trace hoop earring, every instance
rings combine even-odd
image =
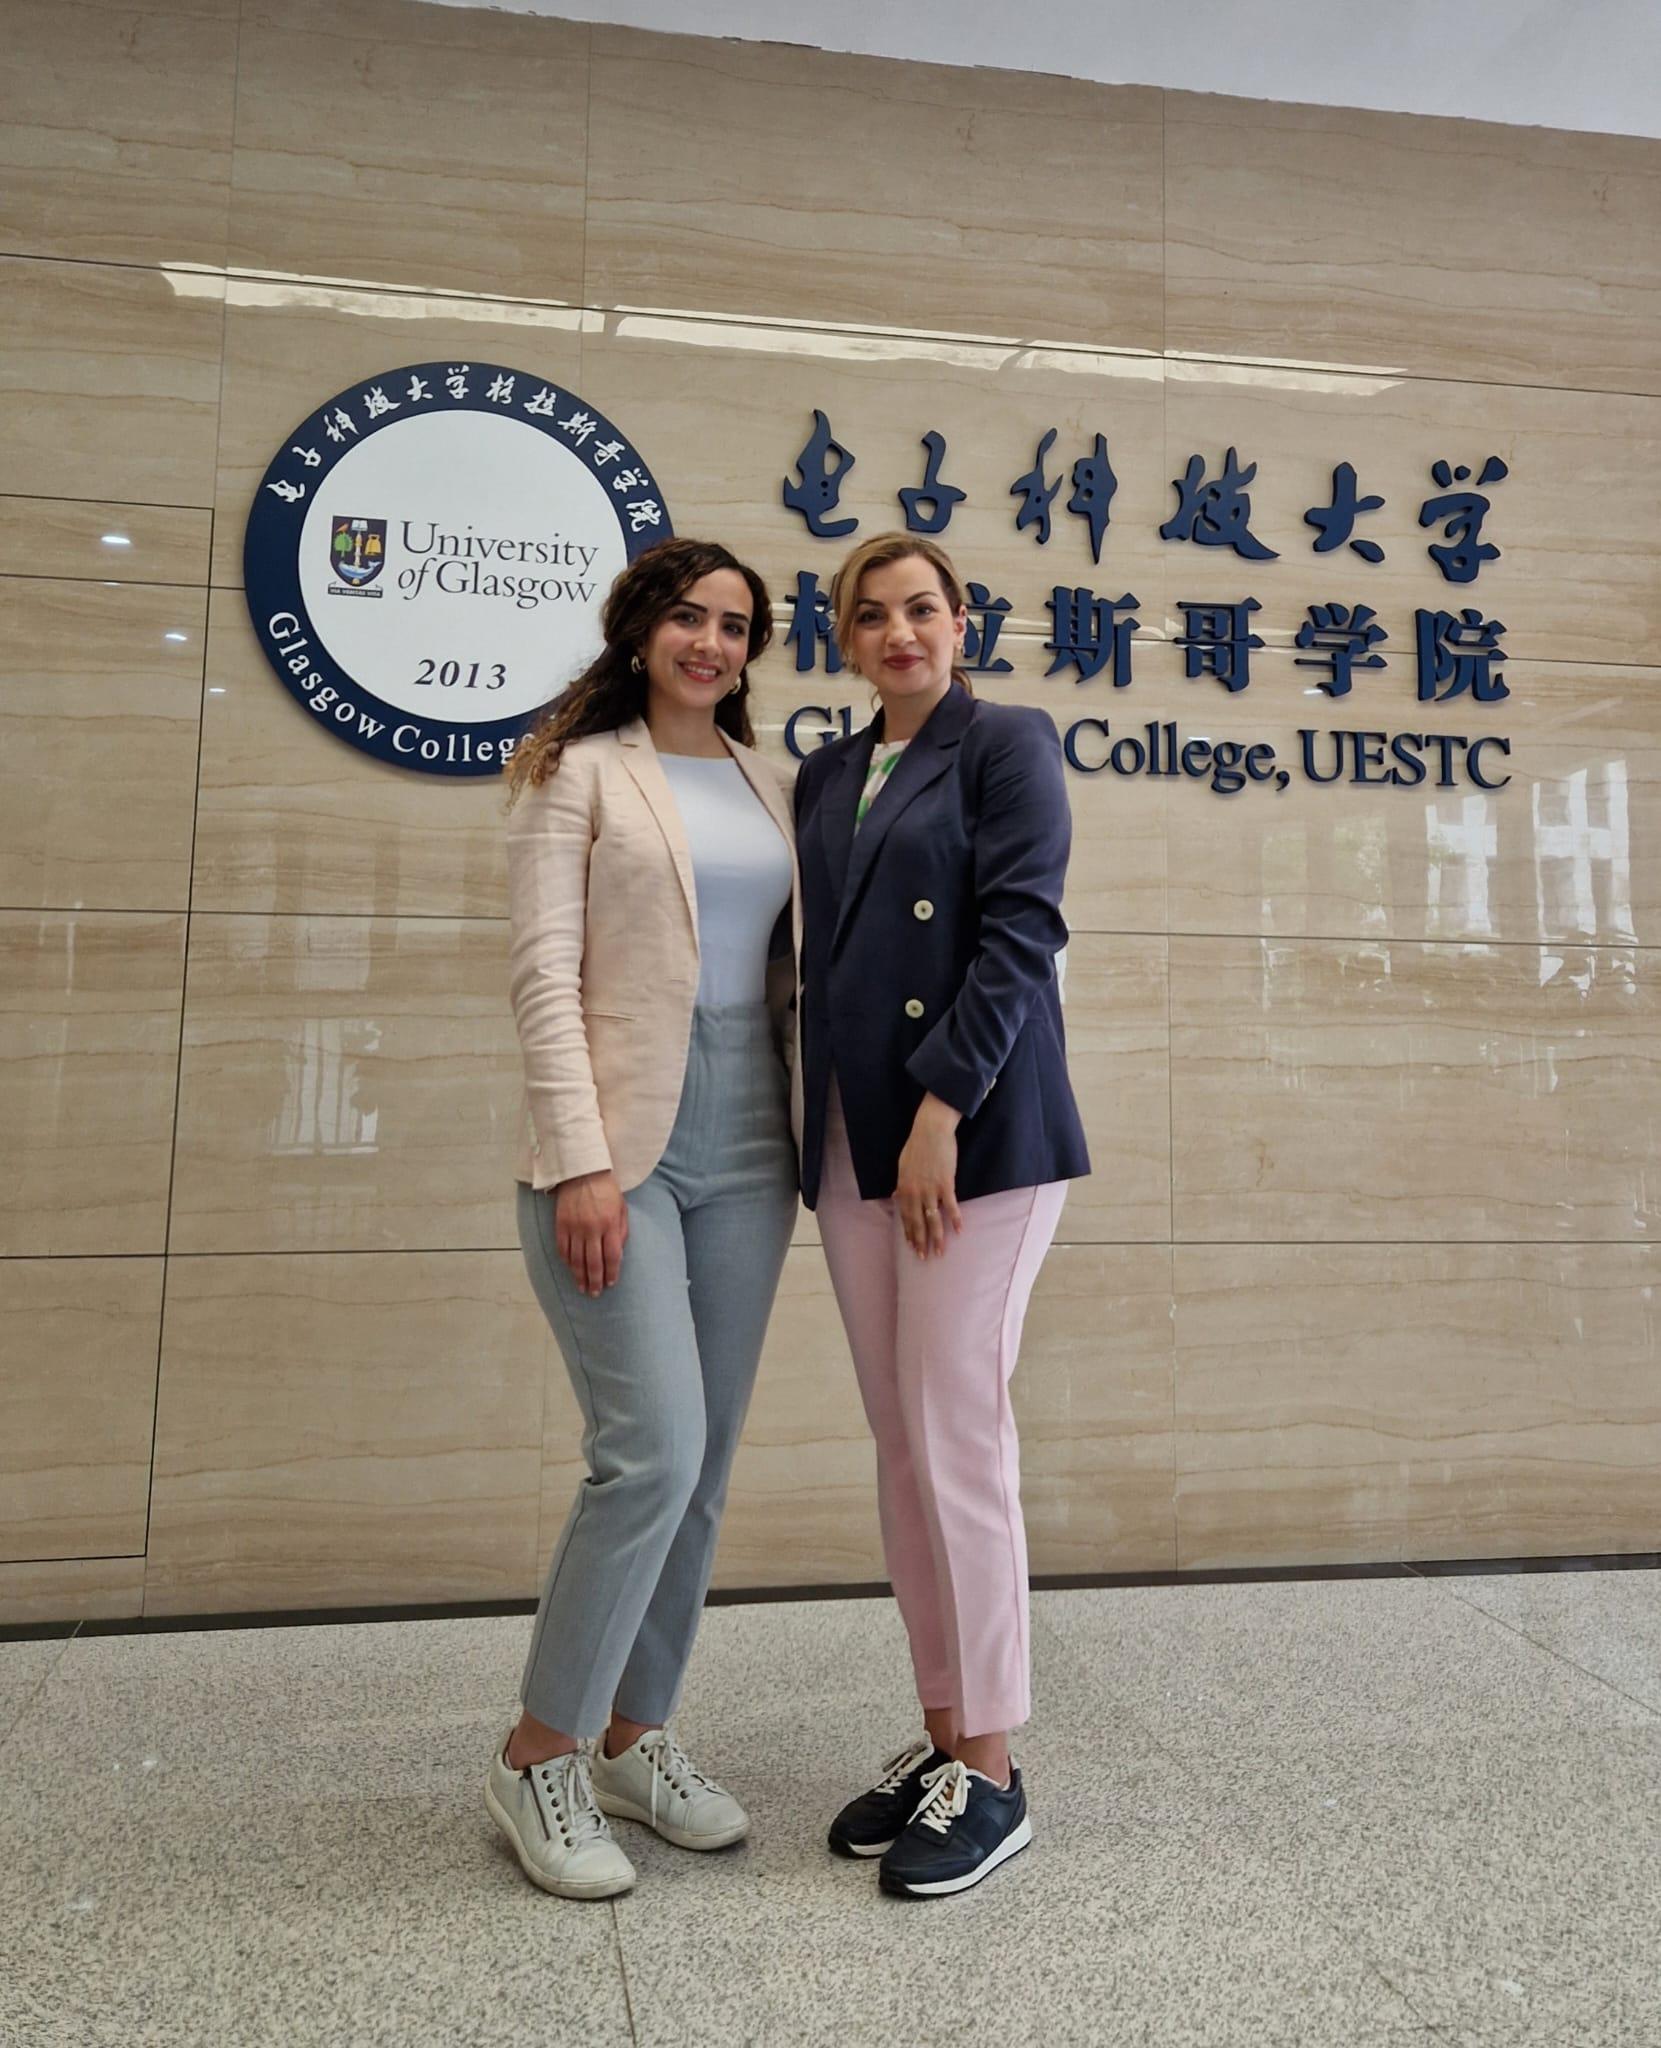
[[[737,695],[745,686],[748,680],[747,671],[741,671],[739,677],[724,695],[730,697]]]
[[[629,665],[632,673],[638,676],[644,673],[644,668],[638,652],[631,656]]]

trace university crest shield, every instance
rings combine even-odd
[[[365,588],[378,578],[384,565],[387,521],[338,514],[332,519],[329,540],[330,566],[333,574],[349,589]]]

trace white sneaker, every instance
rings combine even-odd
[[[615,1759],[605,1757],[603,1741],[597,1744],[592,1762],[594,1795],[604,1813],[643,1822],[675,1846],[702,1851],[727,1847],[747,1835],[750,1820],[738,1801],[691,1763],[667,1729],[653,1729]]]
[[[484,1795],[486,1808],[507,1837],[527,1878],[547,1892],[570,1898],[606,1898],[629,1890],[636,1882],[636,1872],[615,1839],[593,1796],[587,1754],[579,1749],[519,1771],[507,1763],[505,1742],[492,1760]]]

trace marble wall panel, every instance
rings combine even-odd
[[[136,1259],[0,1259],[0,1324],[5,1330],[7,1369],[0,1381],[0,1561],[141,1554],[145,1546],[163,1263],[159,1258]]]
[[[0,464],[7,491],[16,495],[134,501],[143,504],[204,507],[212,504],[225,289],[223,280],[192,271],[2,257],[0,261]]]
[[[552,1345],[514,1252],[174,1259],[170,1269],[163,1343],[145,1607],[160,1613],[521,1597],[534,1584],[542,1398]]]
[[[224,264],[237,50],[237,0],[7,0],[6,61],[0,72],[0,247],[11,252],[126,264]]]
[[[588,25],[520,13],[369,0],[345,9],[321,0],[247,0],[241,25],[230,246],[233,265],[262,272],[575,302],[581,295],[589,40]]]
[[[498,918],[506,916],[505,788],[496,778],[439,779],[378,762],[320,729],[317,717],[288,695],[260,653],[241,590],[214,591],[210,604],[193,875],[194,907],[215,911]]]
[[[1174,1567],[1171,1286],[1170,1247],[1091,1246],[1068,1241],[1075,1188],[1028,1311],[1012,1396],[1021,1437],[1022,1494],[1033,1573],[1166,1570]],[[1097,1174],[1112,1170],[1109,1162],[1097,1161]]]
[[[1140,732],[1147,719],[1177,720],[1183,732],[1250,739],[1259,724],[1462,733],[1473,738],[1491,730],[1519,741],[1661,749],[1661,665],[1573,659],[1511,657],[1496,672],[1507,693],[1493,702],[1475,703],[1468,692],[1429,701],[1420,700],[1410,609],[1405,646],[1384,642],[1382,670],[1352,672],[1350,692],[1333,697],[1322,685],[1333,673],[1327,657],[1286,643],[1251,650],[1245,684],[1231,692],[1211,674],[1186,675],[1187,649],[1159,633],[1149,619],[1131,642],[1131,682],[1116,687],[1110,667],[1083,681],[1072,664],[1049,676],[1051,652],[1017,634],[1000,640],[1013,657],[1013,676],[975,679],[978,692],[1047,705],[1062,727],[1082,716],[1107,718],[1114,734]],[[1273,631],[1261,616],[1252,622],[1265,638]]]
[[[0,902],[16,907],[184,909],[188,903],[207,593],[177,587],[0,577]]]
[[[29,576],[116,583],[199,585],[207,583],[211,512],[202,509],[0,495],[0,576]]]
[[[1655,1373],[1661,1253],[1654,1245],[1194,1245],[1175,1247],[1178,1564],[1185,1568],[1622,1551],[1655,1547],[1657,1462],[1661,1460],[1661,1390]]]
[[[1149,634],[1135,639],[1132,684],[1115,689],[1107,672],[1081,683],[1070,669],[1052,678],[1026,638],[1011,635],[1012,675],[975,680],[979,695],[1046,708],[1064,734],[1081,719],[1105,722],[1078,737],[1079,760],[1095,767],[1120,737],[1142,743],[1148,723],[1175,724],[1180,737],[1272,745],[1291,780],[1220,795],[1208,779],[1068,771],[1074,837],[1065,908],[1074,931],[1164,931],[1653,944],[1658,918],[1657,768],[1661,766],[1661,694],[1655,669],[1527,661],[1507,665],[1508,697],[1497,704],[1419,703],[1410,676],[1361,676],[1349,697],[1326,697],[1288,648],[1255,652],[1248,689],[1231,696],[1211,678],[1185,679],[1181,649]],[[1375,766],[1358,785],[1353,758],[1337,783],[1319,785],[1305,776],[1302,734],[1308,731],[1316,773],[1330,774],[1333,732],[1421,734],[1422,783],[1381,787]],[[779,745],[790,711],[813,698],[862,724],[869,710],[858,679],[798,677],[771,653],[756,712],[766,745]],[[1485,793],[1469,778],[1467,745],[1498,737],[1511,749],[1481,748],[1478,772],[1510,787]],[[798,744],[811,744],[821,726],[810,712],[795,725]],[[1455,786],[1439,788],[1444,736]]]
[[[595,28],[587,228],[589,303],[1151,349],[1161,346],[1161,96],[1154,91],[1024,74],[936,66],[781,46]]]
[[[1661,749],[1661,664],[1602,663],[1583,658],[1544,661],[1521,658],[1509,661],[1501,674],[1508,696],[1488,708],[1473,706],[1467,695],[1422,704],[1415,697],[1411,672],[1399,675],[1391,693],[1392,722],[1422,722],[1425,731],[1497,729],[1527,741],[1637,749]],[[1369,707],[1368,718],[1376,723],[1377,707]]]
[[[170,915],[0,911],[0,1153],[8,1167],[0,1179],[0,1256],[159,1254],[164,1248],[184,958],[184,918]]]
[[[1147,719],[1178,720],[1183,732],[1252,738],[1257,724],[1372,727],[1479,735],[1492,730],[1517,740],[1661,749],[1661,665],[1572,659],[1511,657],[1497,672],[1507,694],[1492,703],[1474,703],[1468,692],[1429,702],[1418,699],[1410,613],[1407,648],[1385,643],[1383,670],[1352,673],[1352,691],[1334,698],[1321,685],[1331,666],[1317,651],[1301,652],[1288,643],[1251,650],[1245,684],[1230,692],[1212,675],[1187,676],[1185,647],[1164,635],[1154,607],[1143,605],[1143,628],[1130,639],[1129,681],[1116,684],[1111,664],[1086,678],[1071,659],[1057,669],[1046,622],[1037,633],[1003,630],[997,642],[998,655],[1011,661],[1009,673],[972,676],[976,695],[1048,709],[1062,731],[1082,717],[1107,719],[1113,735],[1140,734]],[[855,730],[870,717],[870,691],[856,675],[797,672],[782,638],[791,614],[781,606],[778,638],[759,668],[762,687],[753,713],[764,742],[783,747],[784,722],[792,708],[812,701],[831,708],[838,730],[845,710]],[[804,715],[795,729],[800,746],[815,741],[820,723]],[[1084,750],[1089,759],[1100,759],[1100,743]],[[1252,623],[1268,635],[1261,617]]]
[[[140,1615],[143,1603],[144,1558],[140,1556],[99,1559],[70,1559],[0,1564],[0,1626],[41,1626],[73,1620],[122,1619]]]
[[[1165,561],[1157,531],[1169,494],[1162,435],[1164,396],[1157,358],[724,321],[607,313],[594,316],[583,341],[582,393],[627,428],[663,484],[678,532],[716,535],[761,570],[778,602],[790,597],[799,570],[815,573],[822,593],[853,538],[816,539],[781,497],[820,409],[853,457],[834,518],[858,519],[860,538],[904,525],[898,490],[922,485],[925,431],[939,431],[947,443],[940,478],[965,491],[945,537],[961,573],[1010,603],[1006,631],[1050,631],[1045,605],[1057,582],[1137,595],[1150,622],[1162,618]],[[1099,567],[1093,566],[1089,522],[1067,511],[1074,463],[1092,452],[1099,431],[1119,480]],[[1051,539],[1040,546],[1037,525],[1015,531],[1021,500],[1010,486],[1034,466],[1039,439],[1054,427],[1044,475],[1061,486],[1051,508]]]
[[[1166,781],[1144,776],[1128,778],[1084,775],[1068,770],[1066,786],[1072,817],[1072,844],[1063,903],[1063,913],[1072,933],[1161,935],[1168,926],[1168,867],[1174,797]],[[1056,694],[1063,686],[1051,683],[1042,689],[1063,736],[1079,717],[1107,715],[1114,732],[1119,732],[1118,705],[1103,707],[1087,699]],[[1013,699],[1017,692],[995,684],[983,694]],[[1027,701],[1038,701],[1038,691],[1032,691]]]
[[[1175,351],[1363,368],[1400,367],[1419,375],[1617,391],[1661,392],[1661,163],[1648,140],[1169,92],[1165,96],[1166,346]]]
[[[1661,1229],[1661,1192],[1654,1165],[1661,1142],[1661,953],[1643,949],[1171,937],[1174,1236],[1180,1242],[1651,1240]]]
[[[1179,932],[1284,934],[1304,937],[1456,940],[1655,946],[1661,939],[1661,748],[1529,740],[1513,740],[1510,755],[1483,754],[1483,773],[1512,778],[1508,787],[1487,793],[1462,781],[1450,789],[1437,788],[1438,757],[1427,752],[1427,778],[1412,789],[1311,783],[1297,771],[1284,791],[1264,786],[1221,799],[1197,784],[1173,793],[1169,844],[1171,929]],[[1245,719],[1238,737],[1271,744],[1282,762],[1301,761],[1300,730]],[[1311,712],[1324,723],[1359,715],[1327,704]],[[1330,742],[1322,736],[1317,759],[1325,773]]]
[[[227,288],[224,342],[224,415],[219,444],[212,581],[217,585],[241,585],[244,535],[249,508],[264,471],[291,432],[328,398],[360,378],[425,361],[502,363],[579,391],[579,312],[564,308],[440,294],[354,290],[330,282],[232,279]],[[456,22],[472,24],[475,15],[456,13]],[[426,6],[423,16],[447,11]]]
[[[1312,603],[1367,603],[1390,638],[1383,648],[1393,678],[1415,678],[1415,611],[1480,609],[1482,618],[1503,622],[1506,654],[1580,662],[1630,663],[1661,640],[1661,586],[1656,577],[1649,505],[1661,448],[1661,399],[1305,370],[1171,362],[1166,365],[1166,479],[1178,479],[1195,453],[1215,480],[1230,445],[1259,472],[1249,485],[1251,535],[1279,559],[1244,559],[1230,547],[1171,539],[1165,571],[1173,635],[1181,628],[1180,602],[1261,602],[1252,627],[1269,644],[1287,645]],[[1470,582],[1447,582],[1427,548],[1444,545],[1442,523],[1420,529],[1420,507],[1440,493],[1430,468],[1439,459],[1468,467],[1473,488],[1489,455],[1502,458],[1510,473],[1483,493],[1492,501],[1480,539],[1501,549]],[[1380,544],[1386,559],[1372,564],[1345,550],[1317,558],[1305,511],[1331,503],[1335,464],[1353,463],[1359,492],[1383,496],[1383,509],[1358,516],[1354,538]],[[1179,492],[1168,482],[1159,520],[1176,515]]]
[[[1171,1077],[1167,942],[1163,936],[1106,936],[1076,931],[1069,942],[1065,966],[1064,1007],[1069,1072],[1085,1124],[1093,1173],[1072,1186],[1058,1233],[1059,1241],[1070,1244],[1168,1241],[1171,1233]]]
[[[1086,683],[1046,675],[1029,639],[1012,635],[1013,675],[975,680],[981,697],[1045,707],[1064,734],[1080,718],[1106,722],[1079,738],[1080,759],[1094,766],[1117,738],[1141,739],[1149,722],[1175,722],[1180,737],[1272,746],[1290,781],[1219,794],[1208,779],[1068,771],[1074,842],[1064,909],[1074,932],[1283,933],[1314,937],[1378,937],[1654,944],[1661,927],[1661,694],[1654,670],[1518,662],[1512,696],[1496,705],[1418,704],[1410,680],[1362,677],[1350,697],[1327,698],[1285,648],[1257,652],[1248,690],[1231,697],[1211,679],[1184,680],[1180,650],[1161,640],[1137,641],[1133,684],[1117,691],[1104,674]],[[856,731],[869,717],[868,695],[858,678],[795,675],[787,652],[775,647],[758,668],[754,714],[761,746],[782,760],[790,717],[798,747],[809,747],[846,713]],[[1379,785],[1390,755],[1358,785],[1352,758],[1337,783],[1315,783],[1304,774],[1304,732],[1317,774],[1330,775],[1333,731],[1422,734],[1420,784]],[[1486,793],[1468,778],[1466,749],[1449,739],[1452,787],[1443,789],[1439,734],[1474,743],[1497,734],[1511,750],[1481,749],[1478,772],[1509,787]]]
[[[1011,609],[984,695],[1137,734],[1148,720],[1295,749],[1300,726],[1508,735],[1506,790],[1289,786],[1224,798],[1193,782],[1071,773],[1069,1048],[1097,1171],[1074,1189],[1033,1306],[1017,1392],[1036,1571],[1633,1546],[1647,1537],[1658,1105],[1661,739],[1650,485],[1661,451],[1654,144],[1155,93],[375,0],[243,0],[215,0],[14,0],[0,104],[0,504],[0,1026],[0,1290],[72,1280],[101,1254],[119,1285],[33,1319],[120,1318],[165,1248],[188,905],[194,910],[172,1251],[169,1303],[152,1595],[158,1611],[534,1593],[581,1470],[575,1402],[514,1250],[509,1167],[519,1068],[505,997],[502,787],[401,774],[315,731],[260,659],[239,590],[246,511],[268,459],[328,391],[420,359],[510,362],[613,412],[661,471],[677,528],[726,539],[768,574],[782,635],[798,570],[828,582],[847,540],[814,540],[779,495],[819,405],[856,457],[839,510],[867,534],[897,525],[930,427],[947,435],[953,553]],[[739,1465],[716,1582],[754,1586],[880,1578],[869,1445],[811,1217],[801,1216]],[[138,1366],[99,1439],[118,1484],[62,1485],[36,1380],[13,1387],[32,1486],[78,1549],[134,1542]],[[1416,700],[1412,612],[1472,602],[1507,624],[1504,702]],[[1484,534],[1504,550],[1473,585],[1444,583],[1416,520],[1433,459],[1509,461]],[[1281,555],[1263,565],[1159,537],[1188,454],[1257,460],[1252,525]],[[142,1558],[0,1563],[0,1620],[139,1610]],[[1048,672],[1056,585],[1139,599],[1133,685]],[[1374,604],[1390,666],[1328,701],[1285,643],[1314,600]],[[1262,600],[1250,691],[1183,675],[1176,598]],[[755,719],[770,754],[799,704],[869,715],[859,680],[797,670],[782,644],[759,666]],[[1314,556],[1306,520],[1343,458],[1389,503],[1358,526],[1388,557]],[[1067,497],[1098,431],[1119,479],[1099,564]],[[1053,539],[1016,531],[1011,487],[1052,425]]]
[[[521,1071],[507,995],[507,928],[484,920],[242,917],[196,914],[191,922],[169,1249],[178,1252],[328,1252],[492,1248],[517,1245],[511,1202]]]

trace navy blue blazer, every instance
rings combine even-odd
[[[802,1189],[810,1209],[819,1194],[829,1084],[835,1068],[859,1190],[866,1200],[892,1196],[901,1152],[926,1091],[959,1109],[957,1195],[959,1200],[1086,1175],[1091,1169],[1068,1071],[1054,957],[1068,937],[1059,908],[1072,832],[1059,741],[1053,722],[1039,710],[987,703],[953,685],[905,750],[855,836],[855,813],[883,721],[810,754],[797,776],[796,813],[803,904],[802,1013],[798,1021],[803,1085]]]

